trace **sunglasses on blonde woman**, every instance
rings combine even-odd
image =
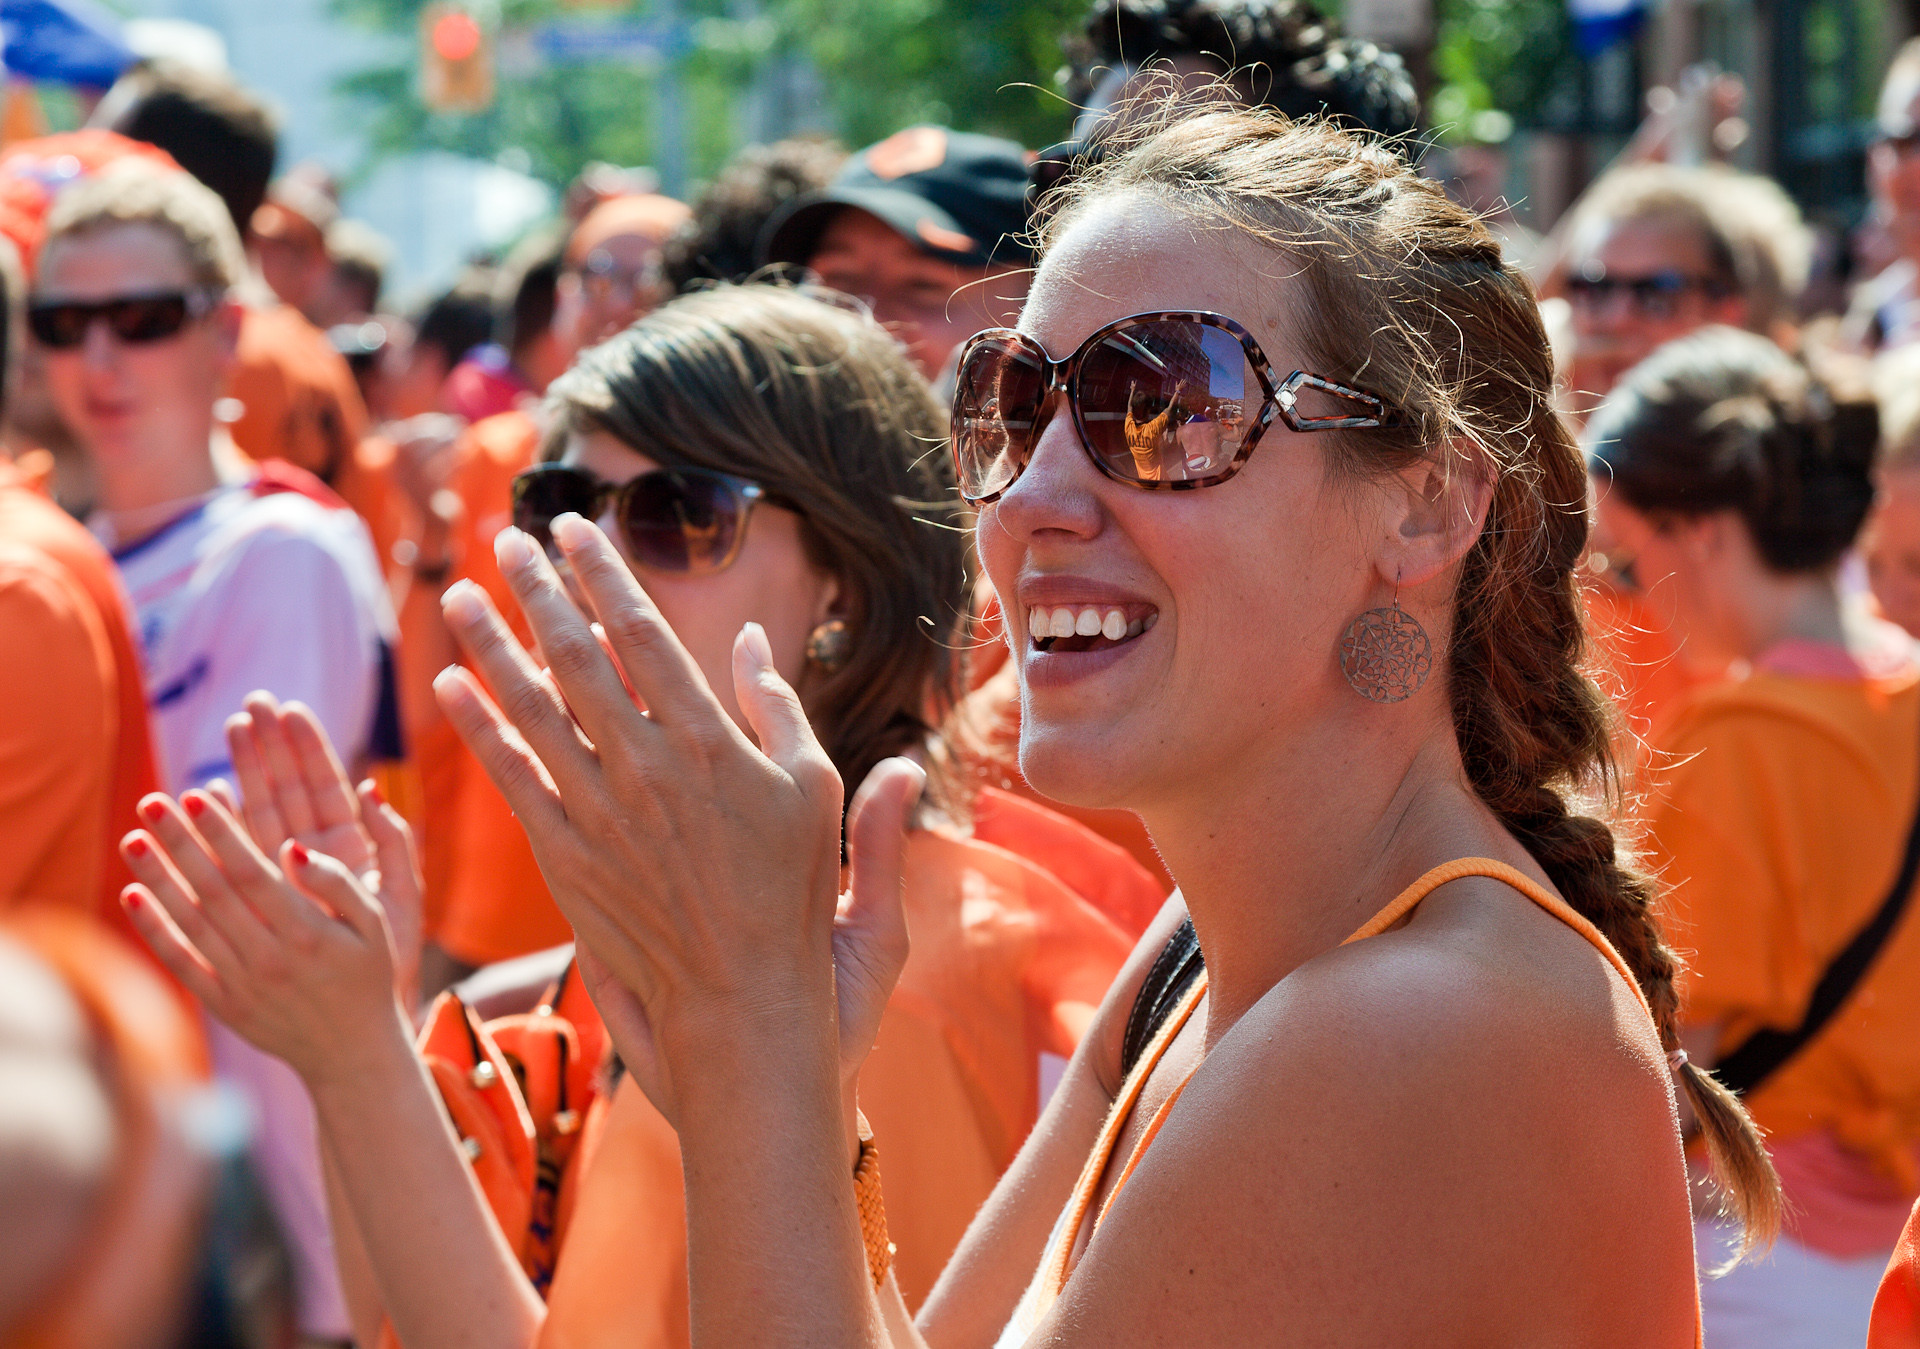
[[[1064,393],[1081,445],[1102,475],[1140,490],[1190,490],[1224,483],[1241,468],[1275,417],[1296,432],[1404,426],[1406,421],[1375,394],[1299,370],[1280,379],[1247,329],[1223,315],[1197,312],[1153,312],[1123,318],[1097,331],[1064,360],[1056,361],[1032,338],[1011,329],[986,330],[968,341],[959,362],[952,416],[952,446],[962,495],[976,506],[996,501],[1024,471],[1043,425],[1042,410],[1056,390]]]
[[[626,552],[636,563],[659,571],[702,575],[723,570],[735,560],[742,545],[752,507],[766,495],[760,485],[733,476],[696,468],[649,470],[622,484],[609,483],[575,467],[545,463],[520,472],[512,481],[512,512],[515,526],[533,537],[543,548],[552,549],[551,522],[561,514],[576,513],[592,521],[611,509]]]

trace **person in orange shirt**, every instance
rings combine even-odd
[[[0,458],[0,630],[8,635],[0,656],[1,706],[8,709],[0,738],[0,900],[31,898],[67,904],[124,929],[116,896],[130,878],[114,845],[134,820],[137,801],[158,785],[141,663],[133,641],[129,606],[110,559],[95,539],[45,496],[45,462],[22,466]]]
[[[923,755],[936,783],[906,853],[905,895],[915,944],[862,1080],[867,1109],[891,1136],[896,1264],[906,1294],[919,1301],[1039,1114],[1043,1055],[1069,1058],[1129,949],[1130,938],[1046,868],[968,835],[934,722],[961,685],[951,641],[967,597],[963,545],[945,462],[924,452],[941,427],[938,411],[898,344],[865,314],[783,286],[726,287],[678,299],[584,356],[553,390],[552,458],[517,478],[515,520],[540,535],[565,512],[591,514],[616,532],[629,567],[668,610],[719,699],[728,700],[735,633],[750,621],[804,695],[846,780],[857,782],[889,754]],[[575,1165],[571,1222],[559,1244],[550,1314],[513,1258],[526,1238],[483,1213],[394,1007],[389,942],[373,898],[356,892],[334,904],[350,926],[329,925],[324,954],[307,963],[269,954],[248,968],[229,967],[195,914],[239,918],[226,894],[247,894],[275,927],[318,914],[301,890],[330,895],[334,863],[287,849],[278,858],[293,887],[245,840],[215,799],[193,792],[128,845],[147,889],[135,891],[142,934],[240,1030],[282,1054],[309,1078],[385,1312],[408,1349],[444,1344],[623,1343],[643,1332],[685,1343],[685,1246],[674,1136],[629,1077],[599,1106]],[[210,908],[192,909],[153,848],[170,853]],[[441,1237],[424,1249],[411,1225],[430,1209]],[[217,964],[219,989],[211,988],[188,943]],[[189,817],[213,850],[203,855],[184,828]],[[485,603],[470,582],[449,603]],[[372,1315],[361,1308],[355,1322],[370,1340]],[[944,632],[921,618],[948,615]]]
[[[1672,343],[1629,374],[1590,426],[1611,480],[1610,508],[1646,584],[1669,595],[1682,652],[1735,670],[1739,676],[1695,691],[1667,710],[1653,732],[1655,784],[1644,816],[1651,859],[1670,882],[1666,922],[1688,962],[1682,980],[1685,1049],[1698,1063],[1723,1065],[1743,1086],[1788,1200],[1786,1232],[1770,1260],[1702,1286],[1709,1341],[1771,1347],[1864,1341],[1873,1294],[1920,1186],[1920,915],[1906,914],[1818,1034],[1750,1083],[1740,1048],[1759,1030],[1794,1031],[1808,1014],[1815,984],[1884,902],[1920,804],[1920,667],[1910,640],[1843,592],[1837,571],[1872,503],[1877,421],[1872,403],[1824,385],[1762,337],[1720,327]],[[1716,1265],[1736,1239],[1718,1218],[1699,1222],[1702,1265]]]
[[[1874,1301],[1866,1349],[1920,1349],[1920,1202],[1916,1204],[1883,1277]]]

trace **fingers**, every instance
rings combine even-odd
[[[170,899],[167,886],[172,877],[139,867],[141,859],[132,837],[122,849],[137,878],[152,889],[190,940],[212,959],[215,966],[225,974],[228,970],[204,939],[216,934],[238,964],[249,967],[258,963],[272,939],[259,916],[238,893],[224,866],[185,814],[189,808],[197,819],[210,819],[220,808],[203,793],[187,792],[179,803],[157,793],[140,802],[139,812],[155,845],[190,897],[197,917],[204,920],[204,933]]]
[[[322,903],[335,914],[365,942],[384,952],[392,951],[383,913],[378,903],[364,890],[346,867],[336,859],[289,841],[281,849],[280,864],[297,887]]]
[[[276,943],[282,943],[302,931],[311,931],[321,915],[285,888],[283,869],[276,869],[235,820],[216,802],[201,799],[200,793],[188,792],[182,803],[225,877]]]
[[[121,896],[122,905],[132,925],[162,964],[189,993],[210,1009],[224,1005],[225,992],[217,974],[164,910],[152,891],[142,884],[127,886]]]
[[[357,792],[361,816],[375,847],[375,864],[382,876],[392,879],[417,877],[418,873],[414,840],[410,826],[402,815],[383,799],[375,783],[370,778],[360,784]]]
[[[525,748],[535,754],[552,784],[580,791],[597,778],[597,763],[574,721],[480,587],[464,580],[450,588],[442,599],[443,617],[498,702],[497,718],[512,724]],[[479,731],[480,724],[469,710],[468,725]],[[452,720],[456,713],[443,699],[442,706]],[[606,664],[595,642],[593,657]]]
[[[150,833],[136,829],[121,840],[120,851],[134,877],[143,886],[146,897],[158,903],[170,918],[172,926],[194,954],[194,959],[211,971],[232,975],[241,968],[241,961],[227,937],[208,919],[190,884],[183,880],[167,854]]]
[[[453,727],[502,794],[537,846],[548,831],[564,826],[566,813],[552,774],[513,725],[508,722],[469,671],[453,665],[436,677],[433,686],[437,702]]]
[[[229,718],[225,724],[226,737],[244,804],[244,817],[252,834],[263,848],[275,849],[291,832],[280,812],[276,793],[262,753],[253,732],[253,714],[243,710]],[[249,704],[262,697],[272,704],[271,695],[255,694],[247,700]]]
[[[811,796],[826,786],[818,771],[824,766],[831,775],[831,764],[815,735],[798,695],[774,667],[770,646],[759,623],[746,623],[733,647],[733,673],[737,702],[757,738],[762,752],[791,776]]]
[[[298,701],[284,704],[280,721],[280,729],[296,761],[299,778],[309,797],[310,809],[320,830],[360,823],[358,798],[327,734],[312,710]]]
[[[231,783],[224,779],[216,778],[205,784],[203,790],[216,799],[229,813],[237,818],[242,817],[242,810]]]
[[[909,944],[902,895],[908,827],[927,780],[923,768],[909,760],[896,757],[879,762],[856,792],[848,817],[848,847],[851,870],[851,905],[841,916],[871,933],[884,948],[903,961]]]
[[[552,533],[582,589],[628,682],[657,724],[708,730],[730,722],[699,668],[634,577],[621,556],[598,527],[573,513],[556,518]],[[521,546],[539,566],[546,563],[525,535],[519,535]]]
[[[285,711],[270,694],[259,692],[248,696],[244,706],[249,715],[251,734],[288,835],[295,837],[310,834],[320,827],[302,773],[300,757],[293,744],[284,721]]]
[[[585,616],[569,596],[555,569],[529,536],[515,529],[504,530],[495,538],[495,549],[500,568],[525,616],[548,667],[573,716],[596,746],[606,746],[631,735],[644,735],[649,728],[635,712],[620,676]],[[629,589],[638,590],[621,564]]]

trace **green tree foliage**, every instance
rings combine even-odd
[[[712,174],[744,139],[737,118],[745,93],[768,64],[803,56],[817,72],[829,128],[853,146],[870,143],[906,125],[927,120],[1004,135],[1036,147],[1064,137],[1071,113],[1051,89],[1062,60],[1061,37],[1080,23],[1087,0],[760,0],[681,0],[677,10],[686,37],[671,65],[689,174],[696,179]],[[436,114],[421,104],[416,87],[417,29],[425,0],[336,0],[336,12],[361,26],[396,35],[396,59],[349,76],[340,83],[378,156],[432,147],[488,159],[509,152],[542,178],[561,185],[593,159],[630,165],[662,161],[661,69],[614,62],[549,67],[526,59],[527,44],[513,36],[554,21],[631,20],[659,17],[650,5],[581,7],[550,0],[506,0],[489,14],[474,7],[496,39],[497,97],[488,111],[470,116]]]
[[[1430,121],[1445,134],[1467,129],[1477,115],[1489,112],[1504,113],[1520,126],[1557,125],[1578,114],[1577,95],[1585,75],[1573,41],[1565,0],[1437,0],[1433,68],[1438,84],[1430,103]]]

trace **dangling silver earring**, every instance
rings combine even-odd
[[[814,628],[807,639],[806,656],[808,661],[824,673],[831,674],[843,668],[850,658],[852,642],[850,631],[843,620],[836,618],[825,621]]]
[[[1354,691],[1376,703],[1397,703],[1410,697],[1422,687],[1432,670],[1432,645],[1424,627],[1397,604],[1398,581],[1390,607],[1371,609],[1360,614],[1345,631],[1340,648],[1341,670]]]

